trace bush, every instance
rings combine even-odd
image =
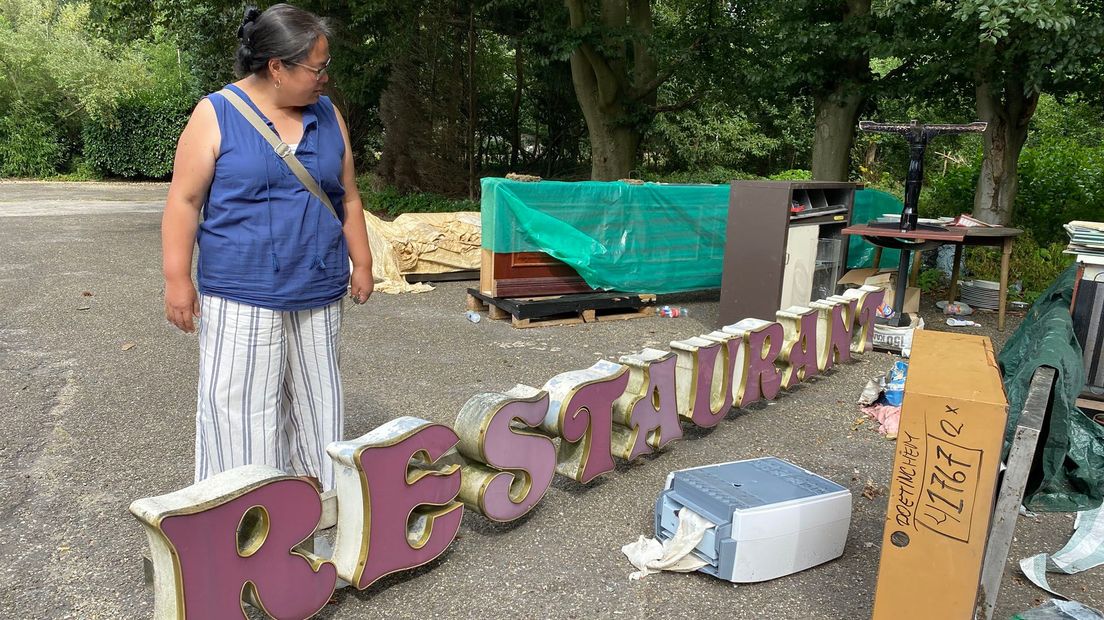
[[[88,29],[90,6],[86,1],[40,0],[0,3],[0,100],[0,156],[3,160],[1,175],[49,177],[68,165],[68,159],[80,151],[73,147],[80,141],[80,125],[91,117],[110,116],[118,98],[148,89],[141,53],[133,46],[113,45],[93,35]]]
[[[390,186],[377,190],[371,189],[371,183],[364,175],[358,181],[361,191],[361,196],[364,208],[374,213],[395,217],[404,213],[446,213],[464,211],[480,211],[479,202],[463,199],[453,199],[428,192],[404,194]]]
[[[113,119],[89,120],[82,130],[85,160],[94,170],[109,176],[158,179],[168,176],[172,171],[176,143],[187,121],[189,110],[176,101],[149,101],[147,97],[136,97],[119,103]]]
[[[936,268],[934,269],[926,269],[921,271],[917,279],[917,285],[923,293],[930,294],[943,288],[946,283],[946,274],[940,269]]]
[[[1040,243],[1047,244],[1068,240],[1062,225],[1072,220],[1099,220],[1104,212],[1104,146],[1084,146],[1071,138],[1061,137],[1044,141],[1032,148],[1025,150],[1019,161],[1020,183],[1013,220],[1019,226],[1031,231]]]
[[[726,184],[734,180],[751,180],[761,178],[753,174],[721,166],[714,166],[705,169],[646,173],[643,180],[666,183],[693,183]]]
[[[1067,240],[1062,226],[1069,221],[1081,219],[1097,220],[1104,211],[1104,147],[1084,145],[1069,137],[1053,137],[1040,140],[1033,146],[1024,149],[1019,159],[1018,172],[1019,187],[1012,217],[1012,224],[1029,231],[1040,244],[1047,245]],[[969,165],[952,168],[945,176],[933,178],[921,202],[921,215],[925,217],[951,216],[971,212],[981,160],[980,152]]]
[[[928,185],[922,191],[919,209],[921,217],[953,217],[963,213],[972,213],[974,197],[980,169],[981,157],[979,153],[969,164],[950,168],[944,176],[928,175]]]
[[[1015,240],[1010,260],[1009,279],[1011,283],[1019,282],[1021,287],[1020,293],[1010,291],[1010,296],[1031,303],[1074,261],[1074,256],[1063,252],[1066,247],[1066,242],[1058,242],[1042,245],[1037,242],[1031,233],[1028,232]],[[965,258],[965,266],[967,273],[976,278],[999,281],[1001,257],[1001,250],[994,248],[968,248]]]
[[[10,114],[0,117],[0,176],[11,177],[41,177],[53,175],[65,159],[67,150],[56,126],[48,123],[38,116],[18,110]]]
[[[793,181],[812,180],[812,174],[810,170],[794,169],[790,169],[770,176],[769,180]]]
[[[142,43],[138,47],[145,64],[147,88],[139,93],[118,98],[113,113],[96,115],[86,121],[82,130],[85,163],[94,170],[108,176],[157,179],[167,177],[172,171],[176,143],[201,92],[196,78],[188,68],[191,63],[167,42]]]
[[[783,148],[784,140],[774,136],[771,131],[746,116],[743,111],[728,103],[706,101],[699,106],[656,116],[645,138],[645,161],[654,166],[666,168],[692,169],[748,167],[753,162],[768,158]]]

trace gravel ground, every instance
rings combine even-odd
[[[386,578],[361,593],[342,589],[322,618],[417,618],[449,615],[460,618],[857,618],[871,614],[893,445],[867,424],[856,425],[856,399],[867,379],[892,365],[893,355],[875,352],[800,386],[776,400],[737,411],[712,431],[693,431],[662,454],[619,466],[618,471],[586,487],[558,478],[538,508],[518,522],[501,526],[467,513],[458,539],[441,558],[422,568]],[[152,591],[143,584],[140,559],[146,548],[145,535],[126,507],[135,499],[179,489],[191,483],[197,348],[195,337],[176,332],[162,317],[158,212],[165,185],[0,183],[0,435],[0,530],[7,534],[0,543],[0,616],[15,618],[148,618],[152,609]],[[347,306],[342,358],[347,400],[347,436],[358,436],[401,414],[451,424],[464,401],[477,392],[508,389],[518,383],[539,386],[555,374],[711,330],[717,311],[717,292],[664,297],[659,301],[689,307],[688,318],[657,318],[521,330],[499,321],[468,322],[464,315],[465,283],[445,283],[425,295],[375,296],[365,307]],[[785,578],[739,587],[701,574],[658,575],[633,583],[619,547],[652,530],[652,506],[669,470],[765,455],[779,456],[838,482],[853,491],[854,510],[846,551],[840,559]],[[1001,591],[997,617],[1004,618],[1044,601],[1047,595],[1024,581],[1013,563],[1022,557],[1060,548],[1071,534],[1072,514],[1045,514],[1020,520]],[[1058,588],[1095,607],[1104,607],[1104,585],[1097,571],[1052,579]],[[976,317],[998,348],[1020,319],[1011,315],[1006,333],[995,331],[995,315],[983,313]],[[931,329],[949,329],[926,300],[925,317]],[[871,500],[861,493],[869,485],[878,491]]]

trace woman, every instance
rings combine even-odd
[[[333,487],[333,469],[324,447],[343,435],[343,396],[338,367],[339,329],[346,290],[356,304],[364,304],[373,291],[371,258],[346,125],[338,111],[322,92],[330,59],[327,24],[317,16],[283,3],[261,12],[250,8],[238,34],[240,41],[235,68],[241,79],[225,88],[246,102],[294,153],[331,202],[336,215],[304,185],[258,130],[229,100],[233,95],[213,93],[199,102],[179,140],[162,226],[166,319],[185,332],[194,332],[193,316],[199,318],[200,364],[196,433],[196,481],[244,464],[259,463],[317,479],[325,490]],[[198,243],[197,292],[191,278],[193,243]]]

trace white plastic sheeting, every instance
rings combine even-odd
[[[702,540],[707,530],[714,528],[714,524],[684,506],[678,513],[679,523],[676,531],[672,538],[661,542],[655,539],[648,539],[641,535],[636,542],[623,546],[622,551],[637,570],[629,575],[630,580],[637,580],[649,575],[663,571],[684,572],[696,571],[709,564],[691,553]]]

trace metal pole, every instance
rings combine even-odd
[[[897,274],[893,307],[894,311],[894,316],[889,319],[890,325],[897,327],[910,325],[910,319],[903,311],[903,305],[908,286],[908,282],[909,270],[911,262],[911,251],[903,248],[900,252],[900,261]]]

